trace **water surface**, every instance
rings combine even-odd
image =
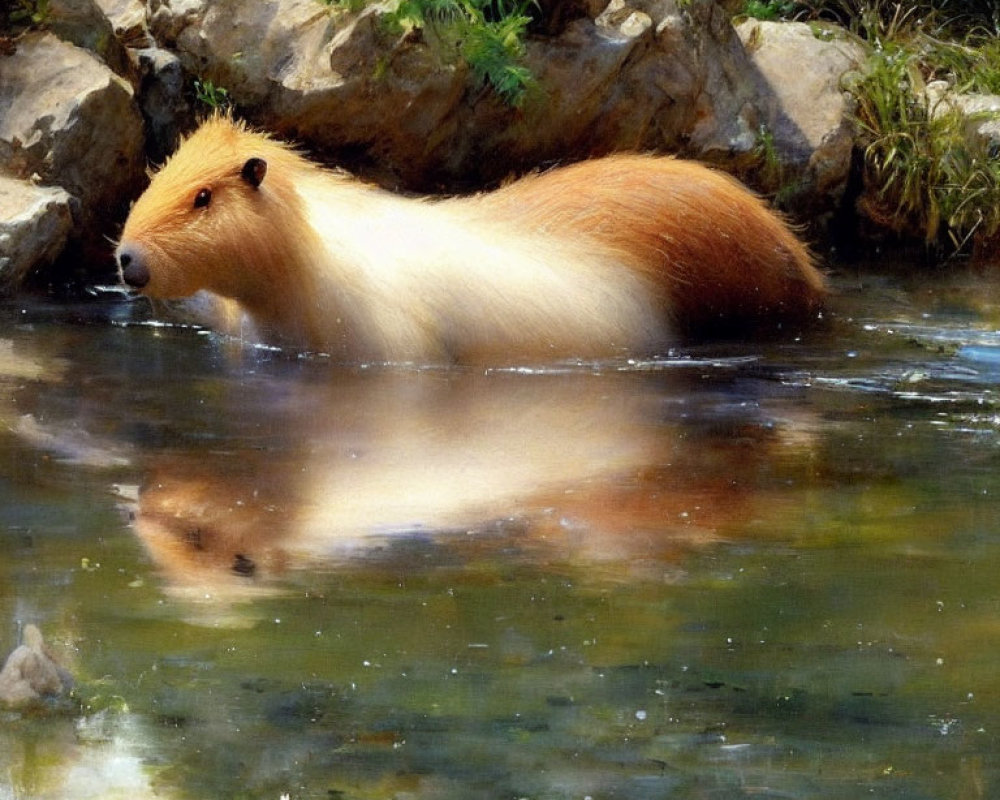
[[[552,365],[523,371],[348,365],[241,348],[194,329],[151,324],[143,306],[107,301],[76,305],[15,301],[0,309],[0,651],[13,650],[22,624],[35,623],[77,681],[72,698],[0,715],[0,798],[731,798],[986,798],[1000,793],[1000,583],[1000,408],[1000,342],[996,294],[982,276],[891,278],[843,274],[829,324],[791,340],[683,348],[650,361]]]

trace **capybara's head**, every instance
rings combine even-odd
[[[246,292],[246,282],[268,265],[282,260],[282,219],[295,196],[289,197],[288,184],[276,177],[276,164],[290,163],[298,157],[282,145],[220,114],[201,125],[153,177],[149,186],[132,207],[115,254],[123,284],[153,298],[182,298],[204,289],[235,298]]]

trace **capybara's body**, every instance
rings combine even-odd
[[[824,284],[806,249],[778,216],[735,180],[697,164],[667,157],[620,155],[593,160],[525,177],[491,193],[437,200],[401,197],[317,166],[288,147],[223,116],[215,116],[189,137],[156,175],[129,215],[117,252],[123,281],[152,298],[183,298],[203,290],[235,302],[263,339],[354,360],[481,361],[650,354],[675,340],[676,335],[810,317],[822,304]]]

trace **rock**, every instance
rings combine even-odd
[[[0,702],[12,706],[23,705],[47,696],[57,696],[72,685],[70,677],[52,658],[44,646],[42,635],[37,627],[29,624],[24,628],[23,643],[11,653],[0,672]]]
[[[132,68],[124,46],[116,36],[111,23],[100,6],[93,0],[49,0],[47,14],[45,20],[45,29],[64,41],[74,44],[95,54],[118,75],[130,79],[132,75]]]
[[[149,47],[151,43],[146,26],[146,6],[142,0],[95,0],[98,6],[110,22],[119,41],[131,47]]]
[[[1000,95],[990,95],[974,93],[965,94],[956,92],[947,81],[932,81],[925,89],[929,109],[932,116],[936,118],[948,113],[956,113],[965,118],[965,137],[974,150],[989,157],[996,157],[1000,152]]]
[[[20,38],[15,54],[0,58],[3,79],[0,83],[0,168],[8,175],[46,185],[60,186],[79,201],[79,214],[75,216],[73,235],[91,258],[110,258],[110,249],[104,237],[112,233],[144,180],[143,123],[135,104],[131,87],[88,51],[62,41],[49,33],[32,33]]]
[[[768,171],[766,163],[761,172],[769,191],[786,192],[786,201],[801,210],[805,202],[811,212],[833,209],[842,197],[849,174],[854,135],[850,119],[853,107],[850,95],[841,89],[841,80],[846,73],[859,68],[867,58],[865,46],[841,30],[835,35],[827,29],[800,23],[747,20],[737,26],[737,32],[748,53],[759,84],[763,115],[760,120],[762,134],[768,138],[766,159],[776,160]]]
[[[470,69],[428,30],[403,38],[389,33],[382,21],[387,5],[370,5],[356,13],[330,10],[311,0],[280,0],[264,5],[232,0],[151,0],[150,29],[160,45],[175,51],[187,71],[224,87],[254,121],[356,166],[371,162],[383,166],[406,188],[426,190],[480,186],[551,161],[563,161],[624,149],[675,151],[715,161],[753,150],[757,116],[746,55],[725,14],[711,0],[616,0],[595,18],[587,2],[550,4],[560,17],[555,38],[528,38],[525,60],[538,81],[521,108],[513,108],[477,82]]]
[[[28,182],[0,176],[0,294],[7,294],[18,286],[34,267],[51,263],[62,251],[73,225],[70,195],[61,188],[36,186]]]
[[[162,163],[176,148],[183,132],[194,126],[195,116],[185,92],[185,72],[177,56],[161,48],[151,47],[134,51],[140,75],[139,100],[147,131],[147,155],[153,163]]]

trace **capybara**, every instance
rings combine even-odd
[[[116,253],[123,283],[152,298],[186,298],[204,289],[238,310],[260,340],[352,360],[482,363],[486,362],[652,354],[676,342],[678,335],[705,334],[805,320],[820,311],[825,284],[806,247],[764,202],[731,177],[701,165],[671,157],[612,155],[529,175],[488,193],[440,199],[402,197],[309,161],[292,148],[223,114],[204,122],[154,176],[127,219]]]

